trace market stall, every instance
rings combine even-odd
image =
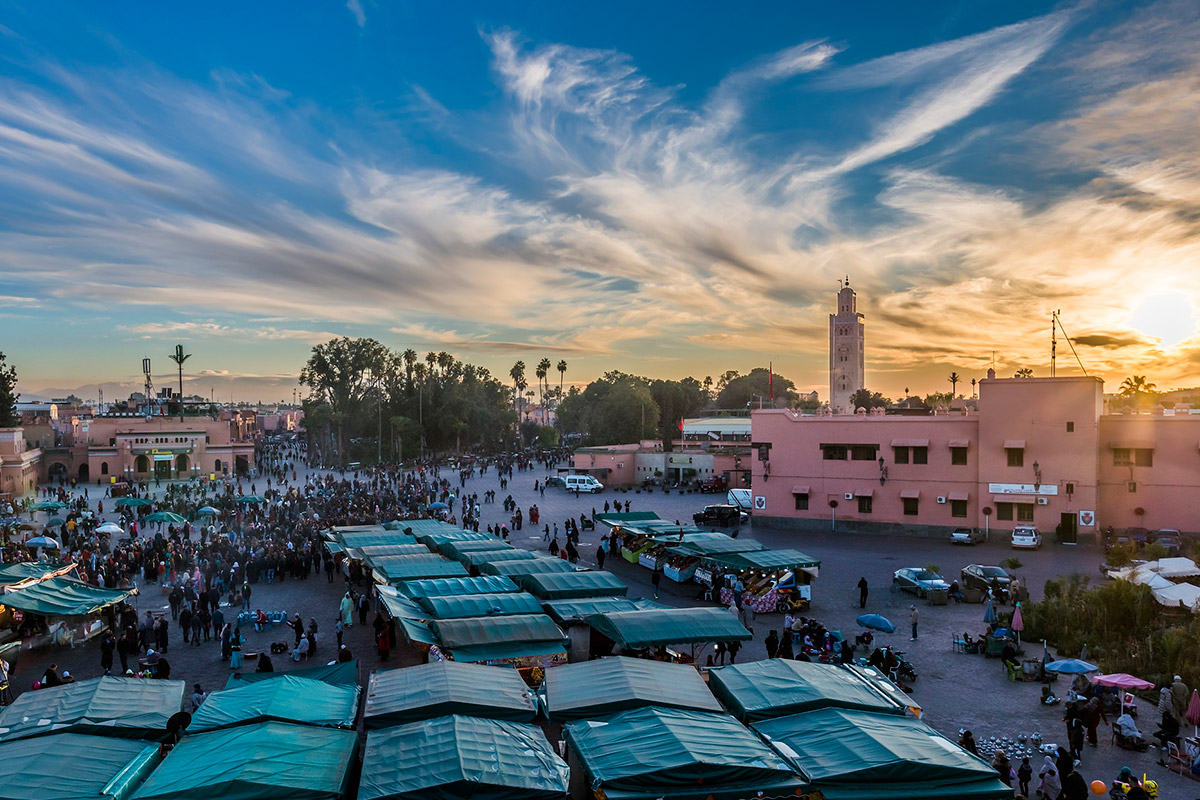
[[[528,592],[512,592],[510,593],[480,594],[452,597],[424,597],[416,601],[419,606],[426,611],[426,619],[450,619],[476,617],[509,616],[517,614],[543,614],[541,602]]]
[[[566,665],[547,673],[542,692],[549,719],[555,722],[565,722],[581,719],[597,719],[632,709],[655,706],[721,713],[722,709],[697,670],[691,666],[617,656]]]
[[[456,561],[451,561],[432,555],[428,560],[422,557],[404,557],[405,561],[391,560],[372,568],[377,582],[399,585],[404,582],[416,580],[444,578],[467,577],[467,570]]]
[[[236,672],[231,675],[224,688],[229,689],[264,681],[277,679],[287,675],[321,681],[334,685],[345,686],[356,686],[358,660],[293,669],[286,672],[250,672],[244,673]]]
[[[36,739],[0,743],[0,787],[5,787],[4,796],[18,800],[63,800],[67,798],[95,798],[99,800],[127,800],[160,761],[160,747],[153,743],[71,733],[62,733]]]
[[[511,561],[488,562],[480,565],[480,572],[486,575],[506,576],[518,583],[521,578],[535,574],[556,573],[573,573],[577,571],[575,567],[564,559],[540,555],[536,558]]]
[[[505,576],[483,575],[485,576],[406,581],[398,587],[401,592],[410,598],[419,599],[423,597],[456,596],[485,593],[500,593],[515,592],[519,590],[515,582]]]
[[[720,601],[727,606],[735,602],[733,586],[739,578],[743,586],[742,603],[749,603],[756,613],[766,613],[807,609],[811,601],[812,583],[819,573],[820,561],[794,549],[766,550],[718,554],[705,558],[697,572],[697,579],[701,580],[701,572],[707,572],[713,585],[721,585]]]
[[[718,534],[721,538],[694,538],[678,544],[664,544],[665,554],[658,559],[666,577],[677,582],[683,582],[695,578],[704,558],[726,554],[766,550],[765,546],[752,539],[742,539]],[[706,580],[696,581],[711,586],[711,576]]]
[[[438,638],[440,648],[456,661],[513,666],[519,668],[546,667],[566,662],[566,653],[569,642],[562,630],[546,614],[526,614],[510,616],[439,620],[430,622],[429,626]]]
[[[447,541],[437,546],[436,550],[447,558],[461,561],[463,555],[472,552],[502,550],[512,550],[513,546],[495,537],[484,540],[455,540]]]
[[[364,720],[365,729],[371,730],[454,714],[519,722],[533,722],[537,714],[533,693],[517,671],[471,663],[436,661],[422,665],[372,672],[367,687]]]
[[[496,549],[468,551],[461,554],[458,560],[470,569],[472,567],[481,568],[484,563],[498,563],[512,561],[520,561],[538,559],[541,555],[527,550],[508,547]]]
[[[670,606],[646,599],[631,599],[624,597],[587,597],[563,600],[545,601],[541,604],[548,615],[558,623],[582,622],[587,615],[616,611],[629,611],[653,608],[669,608]]]
[[[858,670],[842,665],[803,662],[786,659],[770,659],[716,668],[709,671],[709,688],[734,717],[746,723],[829,707],[861,710],[904,715],[907,706],[881,691]]]
[[[59,732],[82,733],[121,738],[161,741],[167,739],[167,720],[182,709],[185,685],[183,681],[106,676],[23,693],[0,711],[0,743]]]
[[[713,608],[665,608],[632,611],[604,612],[587,616],[585,620],[594,632],[604,636],[624,653],[655,647],[665,648],[669,645],[708,643],[751,640],[753,636],[739,621],[726,611]],[[593,638],[593,652],[597,649]]]
[[[358,686],[339,685],[280,672],[280,679],[252,683],[212,692],[194,714],[188,729],[189,734],[268,721],[275,721],[326,727],[352,728],[355,724],[360,690]]]

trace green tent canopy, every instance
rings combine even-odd
[[[706,543],[720,547],[722,542],[733,538],[728,535],[720,532],[697,529],[690,527],[682,529],[676,528],[670,531],[657,532],[653,531],[646,532],[652,537],[654,542],[661,544],[667,544],[700,546]]]
[[[372,672],[368,685],[363,725],[369,730],[454,714],[531,723],[537,714],[532,692],[515,669],[449,661],[433,661],[424,665]]]
[[[766,549],[765,545],[752,539],[734,538],[721,534],[724,538],[719,539],[685,540],[682,544],[669,548],[670,553],[686,556],[705,556],[726,553],[736,553],[756,551],[762,551]]]
[[[538,573],[521,576],[517,582],[530,593],[544,600],[553,600],[607,596],[625,596],[628,591],[627,585],[609,571],[592,571],[582,572],[573,570],[569,572],[553,573]]]
[[[391,617],[398,619],[404,618],[416,620],[424,620],[429,618],[429,612],[413,600],[400,593],[394,586],[378,586],[378,593],[380,601]]]
[[[554,800],[567,797],[569,768],[554,752],[541,730],[533,725],[464,716],[446,716],[368,733],[357,800],[522,800]]]
[[[473,594],[515,592],[520,589],[510,578],[502,576],[480,576],[474,577],[408,581],[397,588],[407,596],[416,599],[424,597],[455,596]]]
[[[752,727],[830,800],[906,800],[910,798],[968,798],[972,800],[1012,799],[1014,790],[1000,782],[992,766],[951,742],[924,723],[913,718],[836,708],[828,708],[755,723]]]
[[[570,643],[562,630],[545,614],[527,614],[513,616],[440,620],[430,623],[444,648],[450,651],[456,661],[488,661],[565,652]]]
[[[745,722],[783,716],[830,707],[904,714],[906,706],[878,691],[871,682],[855,671],[842,665],[803,662],[784,659],[770,659],[709,670],[709,686],[732,715]]]
[[[397,622],[407,641],[411,644],[440,645],[440,640],[429,624],[423,620],[404,617],[396,617]]]
[[[65,576],[59,576],[42,581],[3,596],[3,604],[26,612],[48,616],[87,616],[137,593],[137,589],[113,590],[100,588]]]
[[[382,530],[374,530],[337,534],[334,539],[345,548],[357,548],[377,546],[407,545],[419,543],[411,537],[398,532],[390,532]]]
[[[339,686],[357,686],[357,660],[289,670],[285,672],[265,672],[235,673],[231,675],[224,688],[228,689],[268,680],[272,680],[287,676],[316,680]]]
[[[513,592],[511,593],[481,594],[451,597],[422,598],[416,602],[428,613],[424,618],[445,619],[477,617],[506,616],[517,614],[540,614],[544,611],[539,600],[526,592]]]
[[[511,550],[513,546],[497,538],[493,538],[489,540],[452,540],[441,543],[436,549],[443,555],[451,559],[460,560],[465,553],[492,550]]]
[[[597,724],[587,719],[565,725],[564,734],[572,750],[581,763],[590,793],[604,792],[605,797],[624,800],[664,798],[730,800],[753,797],[760,791],[770,798],[793,794],[803,784],[786,762],[737,721],[727,715],[652,707],[621,713]]]
[[[644,522],[657,521],[663,521],[655,512],[637,512],[607,513],[596,515],[594,521],[610,526],[633,524]]]
[[[752,552],[726,553],[712,556],[708,559],[726,569],[734,571],[757,570],[768,572],[774,572],[784,570],[817,570],[821,564],[820,560],[793,549],[767,550]]]
[[[160,761],[159,745],[141,741],[68,733],[36,739],[0,743],[0,792],[6,800],[126,800]]]
[[[48,563],[44,562],[19,562],[15,563],[0,564],[0,587],[24,582],[30,580],[39,580],[59,573],[68,572],[75,569],[75,564]]]
[[[611,612],[604,612],[585,617],[587,624],[623,649],[634,650],[654,646],[749,640],[753,635],[725,609],[706,608],[674,608]]]
[[[0,711],[0,741],[9,741],[58,732],[88,733],[121,738],[131,738],[161,741],[167,737],[166,726],[169,718],[183,708],[184,681],[160,680],[106,676],[23,693]]]
[[[466,566],[479,566],[485,563],[495,563],[539,559],[539,555],[524,549],[510,548],[506,549],[497,549],[463,552],[458,560]]]
[[[546,671],[544,687],[545,699],[549,718],[556,722],[595,718],[636,708],[659,706],[721,713],[722,709],[698,672],[693,666],[625,657],[609,657],[596,660],[558,666]]]
[[[370,545],[353,548],[355,552],[365,559],[377,558],[393,556],[418,555],[432,555],[427,546],[411,541],[401,544]]]
[[[195,733],[272,720],[317,726],[340,727],[353,727],[357,714],[359,687],[332,684],[309,678],[297,677],[285,673],[277,680],[255,682],[235,688],[213,692],[194,713],[188,732]]]
[[[488,562],[481,564],[479,568],[482,573],[490,575],[505,576],[517,581],[522,577],[534,574],[555,573],[576,573],[576,568],[567,561],[560,558],[542,556],[531,559],[526,559],[515,561]]]
[[[457,541],[499,541],[493,534],[464,530],[442,523],[437,523],[442,527],[436,530],[421,531],[414,528],[414,534],[419,542],[436,549],[446,542]]]
[[[419,561],[402,563],[396,562],[387,563],[374,568],[374,572],[390,583],[401,581],[454,577],[467,577],[467,570],[457,562],[440,559],[436,561]]]
[[[348,788],[351,763],[357,747],[356,731],[273,722],[265,722],[187,736],[176,746],[136,794],[133,800],[193,800],[210,797],[226,800],[342,800]]]
[[[635,601],[625,597],[594,597],[551,601],[544,602],[543,606],[547,614],[559,624],[573,620],[577,622],[588,615],[616,611],[624,611],[637,610],[638,606]]]

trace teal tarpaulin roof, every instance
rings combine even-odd
[[[438,545],[437,550],[446,557],[456,560],[460,560],[461,556],[466,553],[480,551],[513,549],[512,545],[508,544],[497,538],[493,538],[489,540],[471,540],[465,541],[455,540],[444,542]]]
[[[596,597],[550,601],[543,602],[543,606],[547,614],[557,622],[562,623],[572,619],[578,620],[592,614],[614,611],[638,610],[638,606],[635,601],[625,597]]]
[[[757,737],[728,715],[652,707],[621,713],[597,725],[587,719],[570,723],[563,728],[566,738],[584,766],[587,784],[593,790],[603,790],[608,797],[640,797],[655,798],[693,791],[696,797],[722,798],[735,789],[734,797],[753,797],[757,791],[765,791],[768,797],[790,794],[802,784],[789,765]]]
[[[68,577],[54,577],[3,596],[3,604],[26,612],[48,616],[86,616],[121,601],[135,593],[137,589],[119,590],[102,589]]]
[[[465,552],[460,555],[459,560],[464,564],[477,566],[487,563],[494,563],[514,561],[532,560],[540,557],[536,554],[527,550],[512,548],[506,549],[495,549]]]
[[[443,524],[443,528],[435,531],[414,531],[418,541],[429,546],[436,548],[447,542],[454,541],[498,541],[494,535],[484,532],[462,530],[455,527]]]
[[[544,613],[501,617],[438,620],[430,624],[443,646],[450,651],[456,661],[486,661],[565,652],[569,643],[564,632]]]
[[[317,680],[282,674],[278,680],[262,681],[211,693],[195,713],[187,730],[191,733],[273,720],[307,725],[337,727],[354,727],[360,687],[332,684]]]
[[[69,571],[75,568],[75,564],[66,564],[39,562],[17,562],[19,563],[0,564],[0,586],[4,586],[23,582],[31,579],[36,580],[65,570]]]
[[[766,550],[766,546],[752,539],[734,538],[726,536],[722,539],[686,540],[681,544],[670,548],[670,552],[681,555],[696,556],[703,556],[721,553],[735,553]]]
[[[482,573],[510,577],[515,581],[524,576],[533,574],[556,573],[572,573],[576,571],[570,563],[560,558],[544,557],[514,561],[489,562],[481,564],[479,568]]]
[[[106,676],[23,693],[0,711],[0,742],[59,732],[87,733],[124,738],[138,738],[160,741],[166,738],[166,724],[169,717],[183,708],[184,681],[162,680]]]
[[[378,530],[339,534],[337,540],[343,547],[350,548],[412,544],[416,542],[413,538],[397,532]]]
[[[606,596],[625,596],[628,591],[627,585],[609,571],[590,571],[586,572],[572,571],[559,573],[538,573],[521,576],[517,582],[530,593],[544,600],[552,600]]]
[[[336,685],[357,685],[357,660],[289,670],[285,672],[267,672],[233,673],[224,688],[228,689],[261,681],[276,679],[287,675],[317,680]]]
[[[754,552],[730,553],[711,556],[710,560],[727,569],[738,571],[753,569],[769,571],[820,568],[821,561],[799,551],[788,549],[783,550],[765,550]]]
[[[417,643],[431,645],[440,645],[440,641],[436,634],[427,622],[417,619],[402,617],[397,617],[397,622],[407,640],[411,643]]]
[[[584,619],[594,630],[602,634],[624,649],[640,649],[652,646],[730,641],[742,641],[752,639],[752,634],[726,610],[713,608],[671,608],[633,611],[605,612],[588,616]]]
[[[364,558],[377,558],[391,556],[416,555],[432,555],[431,551],[424,545],[409,539],[410,543],[361,546],[353,549]]]
[[[761,735],[813,784],[830,798],[878,798],[882,800],[909,798],[1012,798],[1013,790],[999,781],[992,766],[946,739],[922,722],[913,718],[844,709],[829,708],[756,723],[751,727]]]
[[[426,620],[430,613],[415,601],[402,594],[395,587],[387,586],[379,586],[379,600],[392,618],[404,618],[418,620]]]
[[[434,661],[418,666],[372,672],[367,690],[364,724],[369,730],[454,714],[532,723],[536,715],[532,692],[516,669],[447,661]]]
[[[546,671],[544,689],[549,719],[560,722],[580,719],[595,719],[605,715],[648,706],[679,708],[720,713],[723,709],[713,696],[698,671],[693,666],[625,657],[610,657],[591,661],[557,666]]]
[[[878,711],[886,713],[903,714],[906,707],[878,691],[873,684],[854,671],[841,665],[802,662],[785,659],[769,659],[713,669],[709,673],[709,687],[734,716],[744,721],[761,720],[829,707]]]
[[[448,619],[474,617],[507,616],[518,614],[541,614],[543,610],[539,600],[526,592],[511,592],[513,593],[481,594],[452,597],[421,598],[418,603],[427,613],[435,619]]]
[[[441,559],[436,561],[427,561],[423,560],[404,563],[386,563],[373,568],[375,572],[383,577],[390,583],[400,581],[467,576],[467,570],[458,562]]]
[[[595,516],[595,521],[610,526],[621,524],[627,524],[660,520],[659,516],[653,512],[626,512],[624,513],[610,513],[600,514]]]
[[[567,796],[569,768],[554,752],[541,730],[533,725],[463,716],[448,716],[368,733],[358,800],[457,800],[465,797],[474,800],[552,800]]]
[[[470,594],[512,592],[518,591],[517,585],[509,577],[485,575],[487,576],[409,581],[398,587],[404,594],[415,599],[423,597],[456,596]]]
[[[62,733],[38,739],[9,742],[0,745],[0,794],[7,800],[125,800],[159,762],[159,745],[141,741],[68,733]]]
[[[356,731],[266,722],[186,736],[172,751],[135,795],[136,800],[193,800],[210,797],[225,800],[340,800],[346,792],[351,763],[357,746]]]

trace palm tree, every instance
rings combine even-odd
[[[518,360],[510,370],[509,375],[513,379],[514,389],[514,407],[519,413],[520,403],[520,397],[525,385],[525,365],[524,361]]]
[[[1015,372],[1014,377],[1017,378],[1033,378],[1033,370],[1030,368],[1020,368]]]
[[[560,397],[562,396],[563,384],[563,378],[567,369],[567,362],[564,360],[560,360],[557,364],[557,369],[560,374],[560,385],[559,387]]]
[[[417,359],[417,353],[411,347],[403,352],[402,357],[405,367],[407,385],[410,392],[413,387],[413,375],[414,365]]]
[[[956,371],[952,371],[948,379],[952,386],[951,399],[953,399],[957,396],[956,387],[960,379],[960,377]]]
[[[538,363],[535,373],[539,380],[539,390],[541,394],[541,401],[543,417],[543,422],[545,419],[545,415],[546,393],[549,387],[547,378],[551,365],[551,361],[547,358],[543,357]]]
[[[1144,375],[1134,375],[1125,379],[1122,383],[1119,390],[1120,395],[1127,398],[1139,396],[1152,393],[1156,391],[1156,384],[1147,381]]]

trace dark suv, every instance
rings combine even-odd
[[[976,589],[985,592],[990,588],[998,601],[1006,602],[1012,578],[1002,567],[974,564],[962,568],[960,574],[963,587]]]
[[[695,524],[723,527],[729,527],[748,522],[748,515],[741,511],[739,506],[723,504],[707,505],[701,512],[695,513],[693,517]]]

